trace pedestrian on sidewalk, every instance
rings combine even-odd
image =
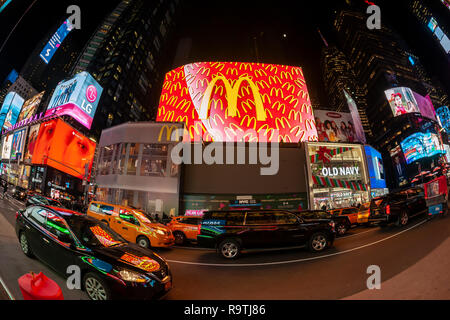
[[[3,185],[3,199],[7,198],[8,183],[5,181]]]

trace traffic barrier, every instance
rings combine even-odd
[[[46,276],[41,272],[36,275],[32,272],[24,275],[18,279],[19,287],[23,296],[24,300],[64,300],[61,288],[52,280]]]

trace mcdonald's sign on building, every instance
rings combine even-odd
[[[157,117],[158,122],[183,122],[186,126],[186,135],[193,141],[201,140],[233,142],[238,141],[259,142],[290,142],[317,141],[318,137],[312,108],[302,69],[298,67],[257,63],[223,62],[202,62],[185,65],[167,73],[161,95]]]

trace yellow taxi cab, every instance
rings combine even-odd
[[[202,218],[195,216],[176,216],[178,217],[173,217],[171,221],[166,225],[172,232],[175,238],[175,243],[178,245],[184,244],[188,240],[192,241],[196,241],[197,239],[199,225],[201,224]]]
[[[367,224],[370,213],[370,202],[360,205],[362,206],[359,209],[357,221],[358,221],[358,224]]]
[[[337,216],[347,216],[349,221],[351,225],[357,225],[358,223],[358,216],[359,212],[358,208],[354,207],[348,207],[350,208],[345,208],[335,209],[330,212],[332,215]]]
[[[170,229],[163,225],[153,221],[147,214],[139,210],[124,206],[97,201],[92,201],[88,208],[87,215],[97,219],[106,223],[112,230],[116,232],[128,241],[135,243],[145,248],[156,247],[169,247],[174,245],[175,239]]]

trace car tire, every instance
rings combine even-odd
[[[408,224],[409,218],[409,217],[406,211],[402,211],[396,222],[396,225],[399,226],[404,226]]]
[[[338,224],[336,228],[336,231],[339,236],[342,236],[346,234],[349,228],[347,224]]]
[[[139,236],[136,241],[137,244],[142,247],[147,249],[151,248],[151,244],[150,240],[146,237],[144,236]]]
[[[241,246],[239,242],[235,239],[233,239],[229,238],[224,240],[219,244],[218,248],[219,254],[223,257],[227,259],[235,259],[240,255],[241,251]]]
[[[28,240],[26,236],[25,232],[21,231],[19,235],[19,240],[22,252],[28,257],[33,258],[34,256]]]
[[[112,296],[111,297],[111,292],[109,287],[106,283],[101,277],[94,273],[87,273],[83,278],[83,288],[86,293],[91,300],[111,300]]]
[[[186,237],[184,233],[179,231],[177,231],[173,233],[175,240],[175,244],[178,245],[182,245],[186,243]]]
[[[318,232],[313,234],[310,238],[308,243],[308,247],[311,252],[320,252],[327,248],[328,244],[328,240],[326,234],[322,232]]]

